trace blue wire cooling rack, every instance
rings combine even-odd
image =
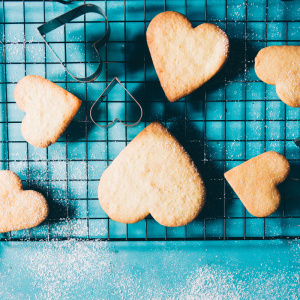
[[[1,169],[9,169],[17,173],[23,181],[25,187],[41,191],[47,198],[51,210],[47,221],[35,228],[0,235],[0,240],[102,239],[107,240],[159,240],[264,239],[300,237],[300,207],[299,203],[300,151],[292,141],[300,135],[300,109],[288,107],[278,99],[274,87],[259,81],[254,71],[254,58],[261,48],[272,45],[298,45],[300,40],[300,1],[265,0],[245,1],[234,0],[78,1],[65,5],[57,2],[28,0],[20,1],[2,1],[0,8],[1,21],[0,26],[0,107],[1,145],[0,149]],[[157,119],[167,126],[183,145],[192,157],[201,172],[207,188],[207,203],[197,219],[185,227],[167,228],[160,225],[150,217],[136,224],[128,225],[111,221],[100,207],[97,197],[97,188],[102,172],[126,145],[148,124]],[[230,58],[221,72],[196,92],[175,103],[168,103],[161,88],[149,54],[145,38],[147,26],[154,16],[165,10],[173,10],[185,14],[195,26],[205,22],[215,23],[228,33],[231,47]],[[71,9],[85,3],[96,4],[106,12],[111,25],[111,36],[109,42],[100,50],[104,65],[104,70],[98,79],[91,83],[80,83],[73,80],[65,71],[43,42],[35,29],[40,25]],[[41,75],[67,89],[84,101],[80,110],[64,134],[58,142],[46,149],[35,148],[25,142],[21,134],[20,127],[24,114],[16,105],[13,95],[15,85],[23,76],[32,74]],[[248,213],[223,177],[224,172],[259,154],[269,150],[274,150],[286,156],[291,164],[291,173],[287,181],[281,185],[282,203],[279,209],[269,218],[255,218]],[[97,56],[90,47],[104,31],[104,24],[98,15],[89,14],[66,25],[47,35],[48,42],[71,71],[81,77],[91,74],[97,65]],[[99,129],[89,119],[89,108],[116,75],[143,106],[144,114],[142,123],[132,129],[118,124],[108,129]],[[134,102],[120,89],[114,88],[95,119],[106,124],[117,116],[128,123],[135,122],[139,115],[139,111]]]

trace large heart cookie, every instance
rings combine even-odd
[[[289,163],[286,158],[277,152],[269,151],[251,159],[225,173],[225,177],[248,211],[251,214],[258,217],[265,217],[270,215],[276,211],[280,203],[281,197],[277,187],[277,185],[283,182],[288,176],[290,169]]]
[[[31,190],[27,191],[23,190],[22,182],[18,176],[14,173],[6,170],[7,171],[0,171],[0,233],[31,228],[37,226],[47,218],[49,209],[46,199],[39,193]]]
[[[153,122],[134,138],[105,171],[100,180],[98,191],[99,200],[102,207],[109,217],[116,221],[124,223],[134,223],[143,219],[150,213],[156,221],[165,226],[180,226],[185,225],[195,219],[203,207],[205,202],[205,187],[202,179],[200,175],[189,156],[178,142],[160,122]]]
[[[276,85],[276,91],[280,99],[289,106],[296,107],[300,107],[300,46],[271,46],[260,50],[255,59],[255,71],[258,77],[267,84]]]
[[[29,143],[37,147],[46,147],[56,142],[68,126],[80,107],[82,101],[62,88],[41,76],[30,75],[23,78],[16,86],[14,94],[15,100],[19,108],[27,113],[22,122],[21,129],[24,139]]]
[[[162,87],[169,101],[173,102],[189,94],[201,86],[219,71],[224,64],[228,56],[229,48],[229,41],[225,32],[215,25],[206,23],[194,28],[187,18],[178,12],[169,11],[158,14],[151,22],[147,30],[147,42],[154,65]]]

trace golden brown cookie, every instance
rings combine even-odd
[[[47,218],[49,210],[46,199],[39,193],[32,190],[24,191],[23,189],[22,182],[16,174],[7,170],[0,171],[0,233],[18,230],[31,228],[36,226],[43,222]]]
[[[281,197],[277,187],[277,185],[283,182],[288,176],[290,169],[289,163],[285,157],[278,153],[273,151],[269,151],[251,159],[225,173],[224,176],[244,205],[249,213],[257,217],[265,217],[270,215],[275,212],[280,204]]]
[[[204,206],[206,193],[203,181],[192,160],[179,143],[160,122],[153,122],[137,135],[104,172],[100,180],[98,191],[98,195],[101,206],[111,219],[124,223],[134,223],[143,219],[150,213],[156,221],[163,225],[172,227],[185,225],[195,219]]]
[[[255,59],[255,71],[258,77],[267,84],[276,85],[276,91],[279,98],[288,105],[294,107],[300,107],[300,46],[270,46],[260,50]]]
[[[43,148],[55,143],[66,129],[77,112],[82,102],[76,97],[62,88],[48,80],[36,75],[29,75],[20,80],[15,89],[14,95],[16,103],[20,109],[27,113],[22,122],[21,129],[24,139],[29,143],[37,147],[41,147]]]
[[[218,72],[223,66],[228,56],[229,48],[229,41],[227,35],[216,25],[205,23],[193,28],[189,20],[183,15],[177,12],[168,11],[159,14],[151,21],[147,30],[147,42],[153,62],[155,68],[162,87],[169,101],[174,102],[191,93],[202,85]]]

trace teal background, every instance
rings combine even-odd
[[[0,163],[1,169],[10,169],[20,176],[26,188],[36,189],[46,195],[51,211],[48,220],[36,228],[0,235],[0,299],[293,299],[299,299],[299,242],[294,240],[257,241],[153,242],[133,242],[77,241],[73,239],[155,238],[207,238],[258,238],[278,236],[300,236],[299,207],[300,151],[292,141],[300,135],[299,118],[300,110],[287,106],[278,99],[274,87],[261,83],[254,71],[254,58],[261,48],[271,45],[300,45],[300,1],[260,0],[249,1],[231,0],[182,0],[148,1],[77,1],[67,6],[51,1],[2,1],[0,8],[1,21],[0,26]],[[97,200],[97,185],[103,171],[125,146],[148,124],[155,120],[161,120],[184,146],[202,173],[208,192],[206,206],[197,219],[186,227],[166,229],[150,218],[136,224],[127,226],[108,219]],[[195,93],[171,105],[165,98],[152,64],[145,40],[145,32],[152,17],[165,10],[174,10],[186,14],[195,26],[207,21],[216,24],[226,31],[230,39],[231,50],[229,59],[223,70]],[[37,26],[83,3],[93,3],[105,10],[111,23],[112,32],[108,45],[100,50],[105,69],[95,82],[84,84],[75,82],[64,71],[37,33]],[[21,135],[20,127],[24,114],[15,104],[13,93],[17,81],[29,74],[42,75],[73,93],[84,101],[79,112],[58,142],[46,149],[39,149],[27,144]],[[223,177],[224,172],[248,159],[269,150],[274,150],[286,155],[291,165],[291,173],[288,179],[280,188],[283,198],[282,205],[271,217],[259,219],[248,214]],[[61,59],[76,76],[84,76],[93,72],[97,59],[91,47],[104,29],[103,24],[95,23],[100,18],[90,14],[45,36]],[[116,75],[144,108],[144,116],[140,125],[134,128],[124,128],[120,123],[106,130],[100,130],[89,121],[89,108],[106,86]],[[130,123],[138,119],[138,110],[121,89],[115,88],[97,113],[97,120],[105,124],[117,116]],[[34,239],[50,239],[46,242],[33,242]],[[69,241],[55,241],[55,239],[69,239]]]
[[[179,242],[84,242],[80,243],[73,241],[51,242],[33,242],[21,243],[17,242],[1,243],[0,248],[0,293],[1,299],[183,299],[196,300],[219,299],[299,299],[299,241],[276,241],[244,241],[235,242],[231,241]]]

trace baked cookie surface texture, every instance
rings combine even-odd
[[[172,227],[185,225],[195,219],[204,206],[206,193],[203,181],[192,160],[179,143],[160,122],[153,122],[137,135],[104,172],[100,180],[98,190],[98,195],[101,206],[110,218],[116,221],[124,223],[133,223],[141,221],[150,213],[156,221],[163,225]]]
[[[278,153],[273,151],[269,151],[251,159],[225,173],[224,176],[244,205],[249,213],[257,217],[265,217],[270,215],[276,211],[280,204],[281,198],[280,194],[277,188],[277,185],[283,182],[288,176],[290,169],[289,163],[285,157]]]
[[[0,171],[0,233],[18,230],[31,228],[36,226],[43,222],[47,218],[49,210],[47,202],[43,195],[35,191],[31,190],[24,191],[21,179],[14,173],[5,169],[4,171]]]
[[[163,89],[169,101],[174,102],[191,93],[202,85],[218,72],[224,65],[228,56],[229,48],[229,41],[225,32],[215,25],[207,23],[202,24],[194,28],[188,19],[183,15],[177,12],[168,11],[158,14],[150,23],[146,32],[147,42],[154,66]]]
[[[269,46],[260,50],[255,59],[255,72],[260,79],[267,84],[276,85],[276,91],[279,98],[286,104],[293,107],[300,107],[300,46]]]
[[[74,117],[80,107],[82,101],[59,86],[42,77],[34,75],[29,75],[20,80],[15,89],[14,96],[18,107],[26,113],[21,126],[22,135],[26,141],[34,146],[43,148],[55,143],[66,129]]]

